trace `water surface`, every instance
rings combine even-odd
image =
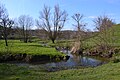
[[[72,54],[71,55],[70,51],[64,51],[62,52],[69,56],[71,57],[66,61],[52,62],[54,61],[40,61],[40,63],[35,63],[35,62],[30,64],[26,63],[17,63],[19,62],[13,63],[18,65],[21,66],[27,66],[31,68],[42,68],[48,71],[55,71],[67,69],[72,69],[81,68],[90,67],[94,67],[104,64],[108,62],[105,58],[96,57],[84,56]]]
[[[80,67],[95,67],[106,63],[108,62],[104,59],[99,59],[94,57],[84,56],[78,55],[74,55],[69,52],[68,52],[67,56],[68,55],[71,57],[66,61],[54,62],[46,63],[43,65],[46,70],[50,71],[54,71],[64,69],[72,69]]]

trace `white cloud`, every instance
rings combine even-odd
[[[96,16],[89,16],[86,18],[90,18],[93,19],[98,17]]]

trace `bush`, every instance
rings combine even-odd
[[[116,56],[112,59],[113,63],[117,63],[120,62],[120,56]]]

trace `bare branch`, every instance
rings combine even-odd
[[[8,46],[7,39],[8,41],[8,36],[10,33],[10,29],[13,25],[15,23],[11,20],[10,20],[8,15],[7,12],[6,8],[2,5],[0,3],[0,27],[2,27],[1,30],[1,32],[5,41],[5,43],[6,45],[4,46]]]
[[[33,25],[33,21],[32,17],[31,17],[27,15],[21,15],[18,20],[19,27],[23,30],[22,31],[21,33],[23,34],[21,34],[23,37],[25,43],[27,43],[28,39],[30,39],[31,34],[30,36],[30,30]]]
[[[40,12],[39,20],[37,20],[37,23],[36,21],[38,27],[40,27],[41,28],[47,32],[47,34],[54,44],[54,40],[56,40],[56,37],[57,39],[59,33],[64,26],[65,23],[67,19],[67,15],[66,11],[61,11],[59,7],[59,5],[57,5],[54,7],[54,11],[52,15],[51,12],[51,8],[47,6],[44,6],[44,8],[42,12]]]
[[[114,24],[113,20],[106,16],[101,16],[97,18],[94,20],[94,21],[96,28],[99,32],[99,35],[97,36],[98,38],[97,37],[97,42],[96,42],[99,47],[101,48],[102,46],[102,50],[106,52],[106,54],[110,46],[111,48],[111,45],[110,45],[113,39],[111,37],[113,36],[114,32],[112,28],[115,23]]]

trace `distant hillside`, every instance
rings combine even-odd
[[[106,36],[105,41],[111,44],[113,46],[120,46],[120,24],[116,24],[118,25],[115,25],[108,30],[106,31],[105,35],[103,34],[105,33],[93,32],[92,31],[92,35],[89,39],[85,40],[85,43],[86,47],[90,47],[88,48],[94,47],[100,43],[103,43],[101,42],[105,40],[102,39],[103,36],[105,36]]]
[[[113,26],[114,34],[112,37],[113,37],[115,45],[118,46],[120,46],[120,24]]]

